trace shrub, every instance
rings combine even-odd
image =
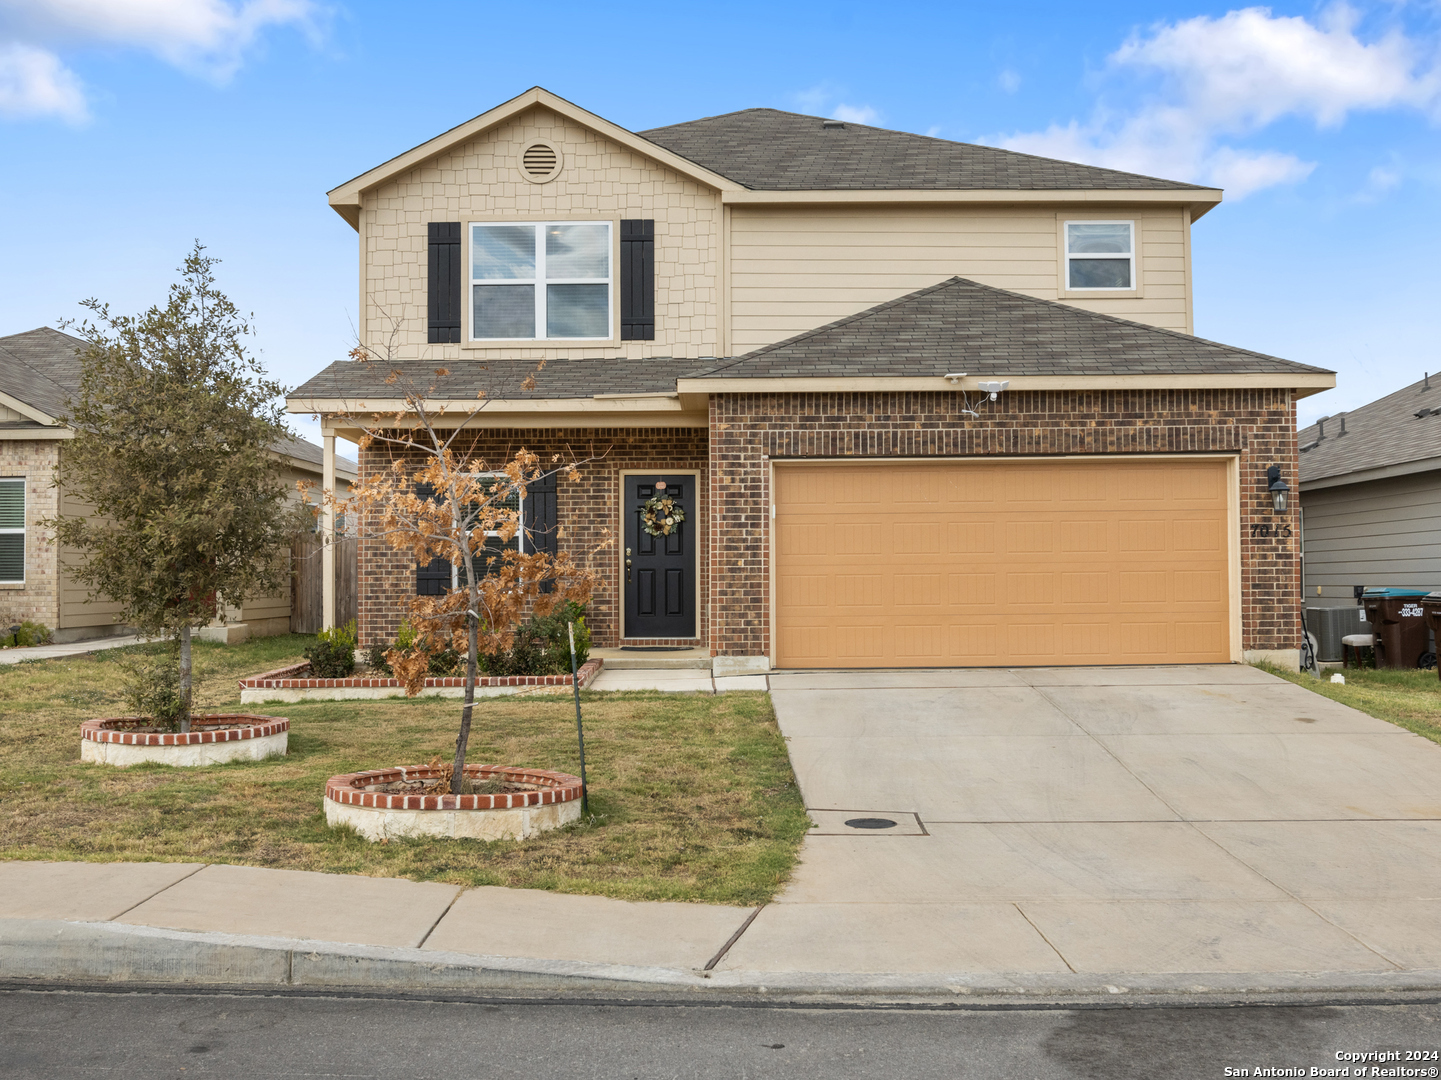
[[[144,652],[124,658],[121,662],[124,697],[132,715],[149,718],[155,726],[178,730],[187,711],[182,690],[178,658],[179,644],[178,638],[172,638],[166,652]]]
[[[5,637],[0,642],[3,647],[27,647],[50,644],[53,639],[51,630],[43,624],[29,619],[23,621],[13,630],[7,629]]]
[[[567,624],[574,622],[577,666],[588,660],[590,633],[585,621],[584,606],[571,600],[548,616],[532,618],[517,630],[512,648],[507,653],[486,655],[481,658],[481,665],[486,674],[497,676],[510,675],[547,675],[568,674],[572,668]]]
[[[356,622],[352,620],[344,626],[321,631],[315,642],[304,650],[304,655],[310,663],[312,676],[319,678],[342,678],[350,676],[355,671],[355,650],[357,639]]]

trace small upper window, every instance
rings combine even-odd
[[[611,222],[572,223],[473,224],[471,230],[472,296],[473,304],[471,337],[475,340],[606,339],[613,337],[611,326]]]
[[[0,583],[12,584],[25,582],[25,479],[21,478],[0,479]]]
[[[1071,290],[1134,290],[1134,223],[1129,221],[1086,221],[1082,222],[1067,222],[1065,226],[1067,288]]]

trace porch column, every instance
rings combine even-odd
[[[335,513],[333,503],[327,502],[322,511],[322,608],[323,628],[330,629],[336,627],[335,564]],[[323,492],[333,498],[336,493],[336,436],[326,433],[323,437]]]

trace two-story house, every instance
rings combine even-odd
[[[1301,618],[1294,507],[1278,511],[1274,486],[1296,486],[1295,400],[1334,385],[1334,373],[1192,337],[1191,225],[1222,200],[1219,190],[775,110],[753,109],[634,134],[537,87],[331,190],[329,203],[358,233],[360,336],[370,346],[395,341],[403,368],[423,384],[444,367],[434,398],[462,416],[489,394],[462,443],[497,464],[520,448],[592,459],[581,482],[533,493],[526,519],[582,551],[608,528],[618,541],[602,554],[592,622],[597,646],[687,644],[709,648],[717,674],[794,667],[1103,664],[1230,662],[1261,655],[1295,666]],[[415,567],[378,539],[361,539],[360,633],[365,644],[392,638],[410,597],[448,585],[449,567]],[[383,413],[398,406],[382,365],[337,362],[293,392],[289,408],[322,415],[327,456],[358,428],[341,414]],[[653,538],[640,525],[644,506],[664,490],[686,517],[671,537]],[[360,457],[361,476],[386,466],[389,451],[371,448]],[[521,381],[546,359],[533,390]]]

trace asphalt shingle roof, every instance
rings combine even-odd
[[[48,327],[41,328],[0,338],[0,390],[53,418],[64,411],[64,401],[80,388],[81,366],[76,352],[87,344],[83,340]]]
[[[1325,373],[1321,369],[1175,332],[1008,291],[956,277],[719,365],[703,374],[710,378],[851,377],[862,376],[918,377],[959,372],[987,376],[1294,373]]]
[[[83,369],[76,351],[87,347],[84,340],[47,326],[33,330],[0,338],[0,391],[29,405],[54,418],[65,411],[65,401],[79,392]],[[275,448],[277,452],[320,466],[323,461],[323,449],[307,441],[287,434]],[[44,426],[32,421],[17,421],[3,426],[15,428],[30,427],[40,430]],[[354,463],[346,462],[343,467],[354,467]]]
[[[1314,424],[1298,432],[1300,448],[1300,482],[1304,483],[1366,470],[1441,457],[1441,377],[1428,387],[1424,379],[1359,408],[1324,418],[1325,439],[1320,438],[1322,424]],[[1418,417],[1424,409],[1436,412]],[[1340,434],[1343,417],[1346,431]]]
[[[641,359],[551,359],[536,377],[536,386],[528,391],[521,386],[526,377],[536,371],[534,360],[453,361],[446,364],[447,376],[435,378],[435,361],[412,360],[389,366],[373,362],[337,361],[290,393],[293,400],[343,400],[358,409],[364,400],[395,400],[404,392],[384,381],[389,370],[399,370],[403,379],[420,388],[435,384],[434,399],[470,401],[482,390],[494,399],[587,399],[599,394],[635,394],[675,392],[676,380],[715,366],[716,360],[659,358]]]
[[[675,392],[677,379],[747,379],[867,377],[931,377],[956,372],[995,377],[1068,375],[1330,373],[1323,369],[957,278],[953,278],[737,358],[570,359],[549,361],[530,391],[520,385],[536,366],[529,360],[452,361],[445,377],[435,378],[435,361],[411,360],[394,366],[415,386],[435,385],[433,399],[469,401],[481,390],[496,399],[584,399],[597,395]],[[291,393],[291,401],[338,400],[359,411],[364,403],[400,398],[399,388],[386,384],[387,365],[343,361],[334,363]]]
[[[1182,190],[1202,186],[1046,158],[992,147],[963,143],[846,122],[840,126],[823,118],[758,107],[636,133],[703,167],[754,190],[1086,190]]]

